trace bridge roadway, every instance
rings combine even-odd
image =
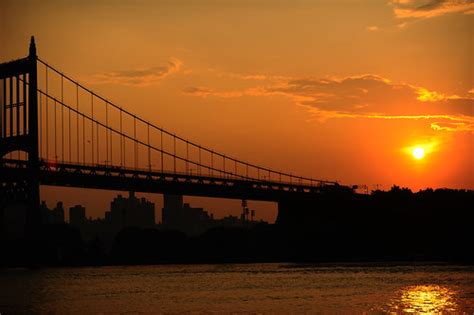
[[[336,182],[314,182],[314,185],[264,180],[252,180],[235,177],[217,177],[193,174],[166,172],[160,172],[141,169],[134,169],[103,165],[81,165],[41,160],[39,164],[39,185],[87,188],[126,191],[173,194],[196,196],[267,201],[278,201],[286,199],[293,199],[306,198],[320,193],[327,188],[339,186]],[[0,182],[10,182],[21,181],[32,170],[28,168],[27,160],[3,159],[0,163]]]

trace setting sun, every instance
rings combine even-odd
[[[420,147],[417,147],[413,149],[412,154],[415,159],[422,159],[425,155],[425,151],[424,149]]]

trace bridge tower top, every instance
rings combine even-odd
[[[35,40],[34,36],[31,36],[30,44],[29,49],[29,55],[30,59],[32,57],[36,57],[36,47]]]

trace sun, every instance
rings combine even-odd
[[[423,158],[424,158],[425,154],[425,150],[422,148],[420,147],[416,147],[412,150],[412,154],[414,158],[419,160]]]

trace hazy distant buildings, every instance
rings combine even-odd
[[[214,219],[213,214],[210,214],[202,208],[193,208],[187,203],[183,203],[183,195],[170,195],[164,194],[164,206],[162,210],[162,228],[178,230],[189,235],[197,235],[202,233],[211,228],[221,226],[249,226],[258,222],[253,221],[255,213],[254,211],[248,209],[246,202],[243,203],[243,213],[240,217],[234,216],[228,216],[221,219]],[[249,220],[249,214],[251,214],[251,220]]]
[[[255,212],[248,209],[246,202],[243,202],[243,211],[241,216],[228,216],[221,219],[214,219],[214,216],[203,209],[198,207],[192,207],[187,203],[183,203],[183,195],[164,195],[164,202],[162,210],[162,224],[158,226],[155,222],[155,204],[143,198],[137,198],[134,192],[129,192],[128,198],[120,194],[110,202],[110,210],[105,212],[105,217],[102,219],[87,219],[86,210],[82,205],[76,205],[69,208],[69,223],[79,229],[84,240],[92,240],[97,238],[101,240],[107,245],[111,245],[116,235],[122,230],[127,227],[150,228],[156,228],[181,231],[189,235],[198,235],[212,228],[222,226],[234,226],[247,227],[260,222],[253,221]],[[49,220],[52,222],[57,222],[64,219],[64,212],[62,203],[59,203],[54,210],[48,210],[43,202],[44,211],[49,211]]]
[[[110,203],[110,210],[105,212],[105,219],[87,219],[86,210],[83,206],[77,205],[69,209],[69,220],[70,224],[76,227],[80,230],[82,237],[86,240],[98,238],[110,245],[118,232],[127,227],[150,228],[155,227],[155,205],[144,198],[136,198],[134,192],[130,192],[128,198],[119,195]]]

